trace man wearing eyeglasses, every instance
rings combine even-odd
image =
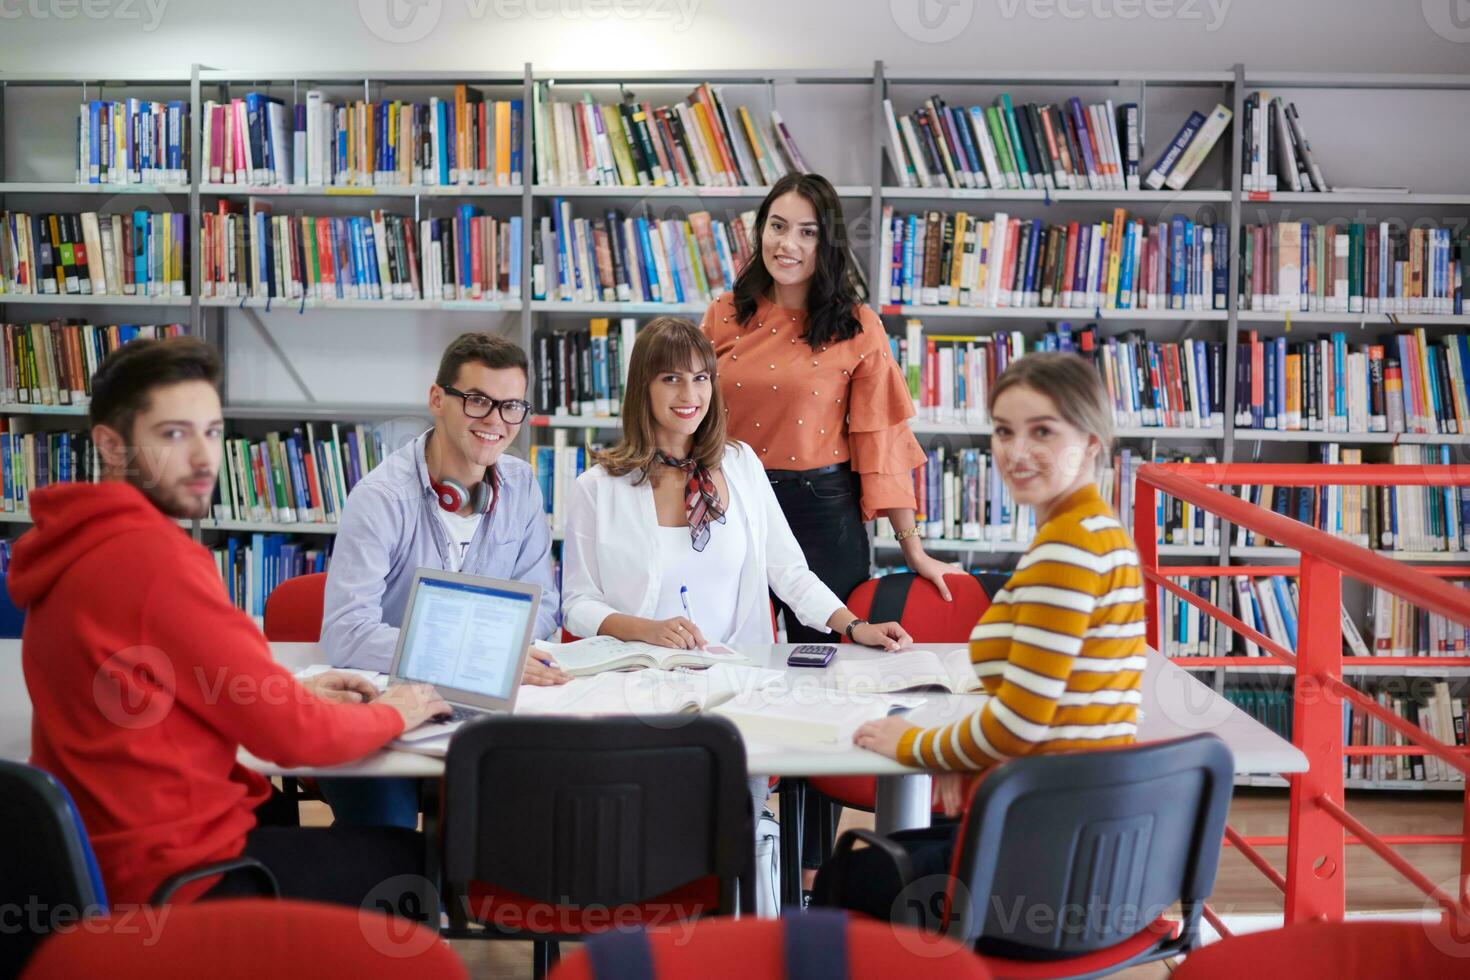
[[[484,333],[464,333],[447,346],[427,399],[435,426],[389,456],[354,487],[343,512],[327,578],[321,643],[332,665],[385,672],[389,669],[415,570],[424,567],[534,583],[542,589],[535,636],[549,638],[558,627],[559,598],[550,556],[551,538],[540,489],[527,462],[504,454],[527,417],[528,361],[522,348],[507,339]],[[419,807],[415,780],[325,779],[319,781],[339,824],[416,826]],[[570,678],[553,664],[529,658],[522,683],[541,685],[563,684]]]

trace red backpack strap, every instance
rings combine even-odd
[[[782,917],[785,975],[790,980],[848,980],[847,935],[848,914],[842,910],[826,908],[812,908],[803,913],[788,913]]]
[[[592,977],[596,980],[654,980],[655,975],[651,948],[647,934],[641,929],[627,931],[614,930],[598,935],[587,942],[586,947]]]

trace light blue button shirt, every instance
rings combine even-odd
[[[329,662],[336,666],[386,671],[390,667],[413,575],[419,567],[448,570],[449,536],[436,514],[437,503],[423,454],[430,430],[388,456],[352,489],[341,519],[326,582],[321,643]],[[552,637],[559,625],[559,599],[550,558],[551,538],[540,488],[528,463],[503,455],[498,462],[499,496],[492,514],[482,521],[467,549],[462,569],[463,573],[536,584],[542,589],[535,633],[537,638]]]

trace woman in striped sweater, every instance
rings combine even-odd
[[[861,726],[853,737],[857,745],[915,766],[937,770],[934,795],[949,815],[957,814],[976,772],[1018,756],[1124,745],[1134,740],[1145,647],[1144,595],[1137,553],[1129,536],[1098,491],[1097,474],[1109,455],[1112,437],[1111,410],[1096,369],[1076,355],[1047,353],[1024,356],[998,377],[990,395],[994,462],[1016,503],[1034,508],[1038,531],[1029,549],[970,636],[971,661],[989,696],[974,714],[946,726],[924,729],[895,716]],[[895,835],[912,856],[916,875],[945,873],[953,849],[953,825]],[[887,890],[878,867],[847,870],[846,904],[885,919],[897,890]],[[868,851],[852,853],[852,862],[874,862]],[[818,880],[818,902],[825,891]]]

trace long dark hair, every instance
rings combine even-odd
[[[837,193],[828,180],[815,173],[793,173],[780,178],[760,205],[755,220],[753,253],[738,276],[732,292],[737,320],[743,326],[749,324],[761,299],[771,290],[774,281],[763,259],[763,236],[772,203],[784,194],[795,191],[811,203],[816,214],[819,230],[815,267],[806,300],[807,324],[804,338],[814,350],[828,343],[845,341],[857,335],[861,328],[856,308],[867,300],[867,287],[858,266],[850,257],[848,235]]]
[[[622,436],[618,443],[595,459],[614,477],[632,472],[639,474],[634,482],[641,484],[654,466],[656,446],[655,423],[648,392],[655,378],[665,371],[685,371],[696,366],[711,375],[711,394],[707,413],[695,433],[691,455],[704,469],[719,469],[727,441],[724,403],[718,382],[716,353],[708,337],[689,320],[671,316],[658,316],[638,331],[632,352],[621,415]]]

